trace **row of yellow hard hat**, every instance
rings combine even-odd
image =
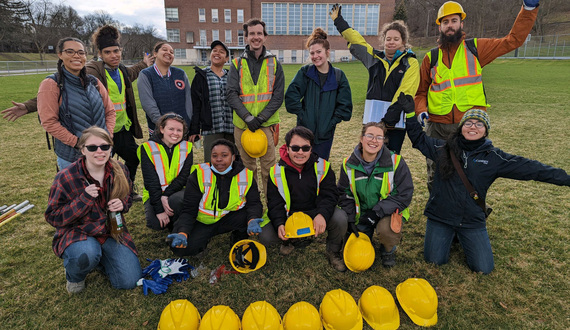
[[[302,301],[291,306],[282,319],[276,309],[266,301],[258,301],[250,304],[244,313],[241,322],[237,315],[230,307],[222,305],[215,306],[206,312],[202,318],[194,305],[187,300],[174,300],[163,310],[158,326],[158,330],[234,330],[322,330],[323,326],[326,330],[355,330],[363,328],[363,318],[374,329],[397,329],[400,324],[399,313],[393,297],[388,290],[379,286],[371,286],[364,291],[357,304],[352,296],[341,288],[327,292],[322,301],[318,311],[309,303]],[[405,312],[415,324],[426,327],[437,324],[437,296],[432,286],[425,279],[411,278],[398,285],[396,289],[397,298]]]

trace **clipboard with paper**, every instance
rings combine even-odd
[[[380,122],[384,117],[391,103],[386,101],[376,100],[365,100],[365,106],[363,118],[363,124],[370,122]],[[395,128],[401,129],[405,129],[405,122],[404,113],[402,112],[400,116],[400,120],[396,123]]]

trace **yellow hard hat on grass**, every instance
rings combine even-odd
[[[415,278],[410,278],[398,285],[396,289],[396,295],[400,304],[406,313],[415,324],[426,327],[427,327],[437,324],[437,312],[438,300],[437,295],[433,287],[425,279]]]
[[[157,329],[160,330],[197,330],[200,325],[201,319],[199,312],[191,302],[185,299],[178,299],[170,302],[164,309],[161,314]]]

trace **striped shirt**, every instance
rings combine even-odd
[[[203,131],[201,135],[207,135],[224,133],[233,134],[234,125],[233,122],[233,112],[226,99],[226,94],[228,70],[223,69],[224,74],[220,77],[212,71],[210,67],[204,69],[205,73],[206,71],[209,94],[209,99],[212,118],[212,129],[207,131]]]

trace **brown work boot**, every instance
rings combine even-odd
[[[289,242],[283,242],[280,247],[279,252],[281,255],[285,256],[291,254],[295,247],[294,246],[294,245]]]
[[[327,250],[326,253],[329,263],[334,269],[340,272],[344,272],[348,269],[347,268],[342,257],[342,256],[341,252],[332,252]]]

